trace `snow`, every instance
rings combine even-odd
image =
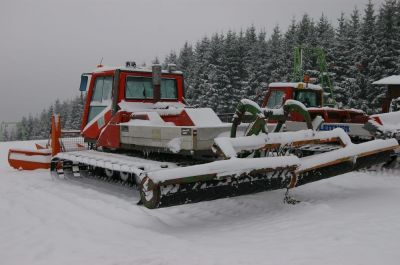
[[[263,148],[267,144],[271,145],[276,144],[285,145],[290,144],[294,142],[316,140],[314,139],[326,140],[335,138],[339,138],[341,142],[345,145],[351,144],[351,140],[349,136],[345,133],[343,129],[339,128],[336,128],[330,131],[321,131],[305,130],[290,132],[286,132],[272,133],[249,136],[238,137],[234,138],[226,137],[219,137],[214,140],[215,144],[219,146],[220,149],[224,154],[226,158],[236,157],[236,154],[245,150],[250,151]]]
[[[324,153],[319,154],[305,157],[301,158],[301,165],[298,170],[300,172],[309,170],[322,164],[328,164],[337,160],[345,158],[352,160],[356,160],[358,156],[365,154],[371,153],[378,150],[389,150],[394,148],[392,147],[398,147],[398,143],[396,139],[381,140],[377,139],[379,140],[369,141],[364,143],[356,144],[350,144],[343,148]]]
[[[214,174],[219,177],[234,175],[240,175],[244,173],[248,173],[254,170],[269,169],[279,167],[297,166],[300,165],[299,160],[296,156],[289,156],[284,158],[280,157],[245,158],[241,159],[235,158],[227,160],[216,161],[204,164],[196,165],[185,167],[180,167],[168,169],[163,169],[155,171],[152,171],[147,174],[155,184],[163,181],[182,178],[190,176],[202,176],[212,174]]]
[[[43,163],[50,163],[51,157],[51,153],[38,155],[28,155],[21,153],[11,153],[9,157],[12,160],[28,161],[32,162]]]
[[[262,110],[264,113],[267,112],[272,112],[272,115],[276,116],[280,115],[282,116],[284,115],[284,111],[283,108],[273,109],[266,108],[262,108]]]
[[[325,106],[323,107],[311,107],[307,108],[307,110],[312,111],[319,111],[323,110],[327,111],[331,111],[338,112],[336,111],[349,112],[359,113],[361,114],[366,113],[362,110],[353,108],[348,108],[344,109],[328,107],[329,106]]]
[[[371,115],[371,118],[378,117],[382,123],[382,125],[375,123],[377,122],[373,123],[382,131],[385,132],[399,132],[400,130],[400,111],[395,111],[397,112],[392,112],[379,114]],[[369,120],[372,121],[374,120]]]
[[[275,82],[269,84],[269,87],[291,87],[296,88],[301,87],[305,89],[311,89],[318,90],[322,90],[322,87],[319,85],[307,83],[299,82]]]
[[[295,189],[290,194],[302,202],[296,205],[283,204],[284,189],[238,197],[152,210],[136,205],[139,194],[93,184],[53,180],[47,170],[25,171],[20,172],[9,167],[6,161],[8,148],[34,148],[33,142],[0,143],[0,261],[2,265],[26,264],[35,265],[94,264],[98,265],[165,264],[217,264],[270,264],[315,265],[360,264],[367,265],[378,264],[393,265],[398,264],[400,239],[400,176],[399,172],[356,172],[306,185]]]
[[[219,118],[214,111],[210,108],[186,108],[185,111],[195,126],[209,127],[213,127],[222,125],[223,124]]]
[[[261,112],[261,109],[259,105],[255,102],[249,99],[242,99],[240,102],[244,105],[250,105],[255,108]]]
[[[139,67],[134,67],[116,66],[101,66],[103,67],[98,67],[93,70],[93,73],[100,73],[108,71],[113,71],[118,70],[127,71],[138,72],[151,73],[152,71],[152,69],[151,68]],[[182,74],[182,71],[174,71],[162,70],[162,73],[165,74],[173,73],[176,74]]]
[[[378,85],[400,85],[400,75],[393,75],[388,77],[387,77],[374,82],[371,84]]]
[[[76,162],[81,162],[89,165],[96,166],[108,169],[133,173],[139,176],[143,171],[156,170],[161,168],[170,167],[176,167],[176,164],[167,162],[163,162],[153,161],[149,159],[145,159],[141,158],[133,157],[112,153],[107,153],[91,150],[83,150],[85,151],[73,152],[63,152],[56,155],[57,158],[69,160]]]
[[[38,149],[35,147],[31,149],[17,148],[12,148],[13,151],[20,152],[33,152],[37,153],[46,154],[51,153],[51,149]]]
[[[215,112],[210,108],[185,108],[185,105],[179,102],[158,102],[154,104],[152,103],[130,102],[123,101],[118,104],[122,111],[132,112],[136,114],[145,114],[150,115],[150,112],[158,113],[161,116],[174,115],[178,115],[185,111],[195,126],[210,127],[220,126],[223,124]]]
[[[185,105],[179,102],[159,102],[155,103],[137,102],[129,102],[122,100],[118,105],[122,111],[132,112],[149,111],[154,111],[158,113],[162,116],[163,115],[179,115],[182,111]]]
[[[166,123],[160,116],[158,113],[154,112],[135,112],[135,115],[145,115],[149,118],[148,122],[152,125],[165,125]],[[130,123],[128,122],[126,123],[121,123],[121,125],[125,125]],[[129,120],[132,121],[136,121],[134,120]]]
[[[285,105],[289,105],[289,104],[293,105],[297,105],[298,106],[301,108],[306,111],[307,109],[307,107],[302,103],[300,101],[289,99],[290,100],[286,100]]]
[[[181,149],[181,144],[182,140],[179,136],[178,138],[175,138],[168,142],[167,146],[169,149],[170,150],[174,153],[178,153]]]

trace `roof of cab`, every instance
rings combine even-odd
[[[151,73],[152,71],[152,69],[151,68],[139,67],[135,67],[115,66],[100,66],[102,67],[98,67],[91,72],[94,73],[99,73],[103,72],[119,70],[123,71],[136,72],[140,72]],[[162,73],[165,74],[178,74],[182,75],[183,74],[182,71],[174,71],[162,70]]]
[[[300,88],[317,90],[322,90],[322,87],[319,85],[307,83],[301,82],[274,82],[269,84],[269,87],[283,87]]]

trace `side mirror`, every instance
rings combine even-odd
[[[89,78],[89,76],[87,75],[81,75],[81,80],[80,84],[79,91],[84,92],[85,92],[88,84]]]

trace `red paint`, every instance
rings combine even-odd
[[[61,152],[61,146],[60,142],[61,132],[61,123],[60,116],[58,115],[52,115],[51,120],[51,147],[52,153],[51,151],[52,156],[54,156],[60,152]]]
[[[21,170],[19,169],[26,170],[45,169],[49,169],[50,167],[50,163],[43,163],[39,162],[29,161],[29,159],[23,160],[12,159],[11,156],[13,153],[20,154],[27,156],[27,157],[32,156],[39,156],[48,157],[49,161],[51,158],[51,151],[47,152],[31,150],[11,149],[10,149],[8,153],[8,161],[10,166],[16,169]]]
[[[162,116],[161,118],[166,122],[172,122],[177,126],[194,126],[194,124],[190,118],[185,111],[183,111],[178,115],[174,115]]]
[[[51,157],[62,151],[59,139],[60,139],[61,135],[61,127],[60,116],[54,114],[51,118],[51,150],[47,150],[46,148],[38,144],[34,144],[38,150],[10,149],[8,153],[8,161],[10,166],[16,169],[28,170],[41,169],[49,169]],[[49,161],[47,163],[31,161],[30,157],[34,156],[36,157],[42,157]],[[19,159],[11,158],[12,154],[19,154],[25,156]]]
[[[382,121],[381,121],[380,117],[373,117],[373,118],[378,124],[383,125]]]
[[[82,134],[85,139],[89,139],[94,140],[98,139],[99,136],[102,129],[108,124],[111,119],[112,115],[111,114],[111,110],[108,110],[103,116],[104,124],[99,124],[99,120],[98,120],[89,126],[89,127],[82,131]],[[103,125],[101,126],[99,128],[99,125]]]
[[[96,145],[111,148],[119,148],[120,146],[120,123],[129,121],[130,114],[129,113],[120,111],[115,114],[111,119],[109,123],[107,124],[98,138]]]
[[[43,149],[47,149],[48,148],[47,144],[46,147],[43,146],[39,144],[35,143],[35,145],[36,149],[40,150]]]

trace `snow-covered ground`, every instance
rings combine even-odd
[[[355,172],[297,188],[292,194],[303,202],[293,206],[282,203],[284,191],[280,190],[239,197],[153,210],[136,205],[138,194],[79,183],[53,180],[47,170],[19,172],[9,167],[6,156],[9,147],[28,147],[32,142],[16,142],[12,143],[0,143],[0,265],[17,264],[97,264],[247,264],[400,264],[400,172],[375,173]]]

